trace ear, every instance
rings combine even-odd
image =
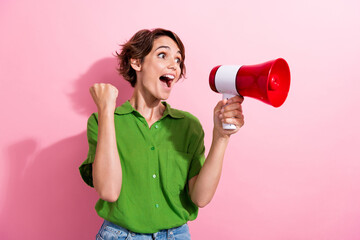
[[[135,59],[131,58],[130,61],[131,67],[136,71],[141,71],[141,60],[139,59]]]

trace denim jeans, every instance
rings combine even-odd
[[[96,236],[96,240],[189,240],[191,239],[188,226],[187,224],[182,225],[182,226],[165,230],[162,230],[156,233],[152,234],[145,234],[135,233],[128,230],[112,223],[106,220],[105,220]]]

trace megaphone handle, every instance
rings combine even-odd
[[[222,123],[223,129],[232,130],[236,129],[236,126],[233,124]],[[223,98],[221,99],[229,99],[237,95],[227,93],[223,93]]]

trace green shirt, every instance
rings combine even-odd
[[[116,108],[114,118],[117,144],[122,170],[122,185],[120,195],[117,201],[112,203],[99,199],[95,207],[99,216],[131,231],[141,233],[154,233],[161,230],[180,226],[190,220],[194,220],[199,212],[197,206],[192,202],[188,193],[188,180],[198,174],[205,160],[204,132],[198,119],[189,113],[171,108],[169,104],[162,102],[166,107],[162,118],[149,128],[145,118],[131,106],[128,100],[121,106]],[[89,148],[87,159],[82,164],[79,169],[83,180],[93,188],[92,175],[92,165],[95,155],[97,142],[98,122],[98,114],[94,113],[88,118],[87,133]]]

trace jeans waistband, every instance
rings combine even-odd
[[[187,223],[184,224],[178,227],[176,227],[168,229],[161,230],[155,233],[151,234],[145,234],[141,233],[133,232],[127,229],[113,223],[109,221],[105,220],[104,221],[104,225],[109,226],[123,232],[127,234],[136,235],[151,235],[155,237],[160,234],[171,234],[178,229],[182,228],[183,227],[187,226]]]

